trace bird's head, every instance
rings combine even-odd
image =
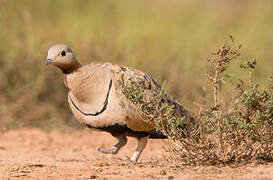
[[[57,67],[61,69],[63,73],[67,74],[72,72],[76,69],[81,66],[77,60],[76,59],[73,53],[69,47],[67,45],[63,44],[59,44],[52,46],[48,51],[48,55],[46,61],[45,60],[45,65],[52,65]]]

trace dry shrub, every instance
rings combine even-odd
[[[200,106],[200,110],[196,118],[196,123],[190,125],[190,135],[185,139],[185,132],[182,126],[186,116],[180,117],[174,116],[174,107],[170,104],[164,101],[165,95],[164,90],[165,82],[160,91],[153,92],[153,98],[145,98],[145,88],[140,79],[138,83],[120,81],[121,86],[127,98],[138,107],[138,111],[143,117],[151,122],[156,124],[157,130],[167,136],[176,146],[168,150],[176,155],[175,158],[181,165],[210,165],[249,162],[254,160],[263,161],[273,161],[273,93],[273,76],[269,79],[268,87],[264,88],[260,88],[258,83],[253,81],[252,74],[256,66],[256,60],[250,60],[240,66],[241,68],[247,70],[249,79],[247,85],[241,79],[237,85],[233,82],[235,94],[231,103],[234,109],[229,109],[219,102],[218,97],[219,89],[223,84],[226,77],[224,73],[231,62],[237,59],[240,55],[240,51],[241,45],[238,45],[231,35],[230,38],[216,53],[212,53],[211,57],[208,59],[213,68],[212,72],[206,75],[209,79],[213,88],[213,105],[208,107]]]

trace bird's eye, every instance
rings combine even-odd
[[[64,51],[62,51],[61,54],[61,56],[66,56],[66,52]]]

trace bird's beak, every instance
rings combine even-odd
[[[52,59],[46,59],[45,64],[45,65],[52,64],[54,60]]]

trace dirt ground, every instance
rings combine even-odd
[[[265,165],[247,165],[234,168],[230,167],[224,167],[220,168],[214,167],[195,167],[183,169],[176,169],[167,159],[168,155],[161,146],[169,147],[170,143],[168,140],[150,140],[147,147],[140,158],[138,163],[134,165],[129,163],[128,158],[133,152],[136,147],[136,140],[130,137],[128,144],[120,151],[118,155],[107,155],[97,152],[96,148],[100,146],[109,147],[117,141],[107,133],[89,130],[87,129],[73,131],[69,133],[63,133],[58,131],[46,132],[39,129],[29,129],[11,130],[0,135],[0,179],[106,179],[117,179],[115,180],[130,179],[187,179],[191,180],[196,179],[257,179],[266,180],[273,179],[273,163]]]

